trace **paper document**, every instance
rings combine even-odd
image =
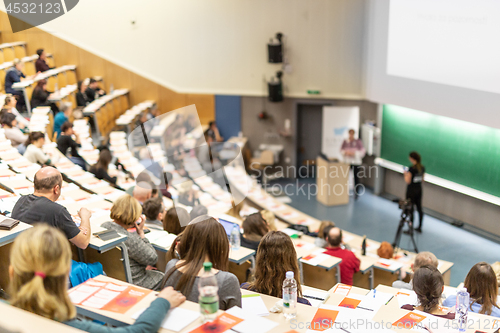
[[[388,303],[394,296],[394,295],[387,293],[381,292],[374,289],[372,289],[367,295],[363,297],[362,301],[358,304],[358,308],[360,308],[374,311],[378,311],[380,307]]]
[[[278,323],[265,318],[253,315],[248,313],[242,309],[236,306],[226,311],[226,313],[245,320],[231,328],[233,329],[231,330],[240,333],[256,333],[254,332],[264,333],[272,331],[272,329],[279,325]]]
[[[167,330],[178,332],[186,327],[199,318],[200,314],[199,312],[177,307],[173,309],[169,310],[161,325],[161,327]],[[143,309],[132,316],[133,319],[136,319],[147,309]]]
[[[244,294],[246,295],[242,295],[242,309],[246,312],[259,316],[268,316],[269,312],[262,298],[259,294]]]

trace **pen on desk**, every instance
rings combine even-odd
[[[373,298],[376,298],[376,289],[372,290],[374,291],[373,294]]]
[[[325,301],[325,299],[323,298],[313,296],[303,295],[304,298],[308,298],[316,300]]]

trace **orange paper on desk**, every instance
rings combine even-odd
[[[238,324],[244,320],[226,313],[224,313],[211,322],[208,322],[194,329],[189,333],[204,333],[208,332],[213,333],[220,333],[225,332]]]
[[[338,284],[335,288],[333,292],[333,293],[340,294],[347,296],[351,290],[352,288],[352,286],[343,284]]]
[[[395,326],[399,328],[409,329],[414,328],[415,324],[419,323],[425,319],[427,317],[418,314],[414,312],[409,312],[404,316],[397,321],[393,323],[393,326]]]
[[[358,305],[361,301],[356,299],[345,297],[339,305],[341,307],[349,308],[352,309],[356,309]]]
[[[122,292],[115,298],[103,307],[102,310],[106,310],[112,312],[124,314],[131,308],[146,296],[153,291],[150,290],[131,286]]]
[[[324,331],[331,328],[333,325],[339,312],[335,310],[331,310],[327,309],[319,308],[316,313],[311,323],[310,329],[316,331]]]

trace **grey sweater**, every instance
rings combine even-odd
[[[148,265],[154,266],[157,262],[158,256],[156,251],[146,238],[141,239],[141,237],[135,232],[129,232],[124,228],[114,222],[104,222],[101,227],[117,231],[122,234],[126,234],[129,238],[124,242],[127,247],[133,284],[149,289],[157,290],[164,276],[163,272],[152,270],[145,270]]]
[[[234,306],[238,306],[241,307],[241,292],[238,279],[234,274],[223,271],[218,271],[215,275],[218,285],[219,309],[226,310]],[[199,277],[196,277],[193,287],[190,293],[186,295],[187,300],[198,303],[199,293],[198,289]],[[176,269],[166,281],[165,287],[170,286],[175,288],[180,278],[183,273]],[[175,264],[180,260],[176,259],[171,259],[166,266],[166,273],[175,267]]]

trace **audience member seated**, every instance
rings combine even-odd
[[[55,115],[54,120],[54,127],[53,129],[56,134],[57,132],[57,137],[59,137],[61,130],[62,125],[66,122],[68,122],[73,112],[73,108],[71,103],[67,102],[62,102],[61,105],[60,112]]]
[[[500,261],[494,262],[491,266],[495,273],[497,279],[497,283],[499,284],[500,287]]]
[[[90,221],[91,213],[87,208],[81,208],[78,214],[81,219],[80,227],[77,227],[70,214],[66,208],[56,203],[61,194],[62,184],[62,175],[58,170],[52,167],[45,167],[36,172],[34,179],[34,193],[32,194],[21,196],[15,205],[12,212],[12,218],[31,224],[42,222],[48,224],[61,230],[69,241],[79,248],[86,249],[90,241],[91,233]]]
[[[153,191],[152,184],[149,182],[138,182],[136,186],[135,186],[133,190],[132,195],[141,205],[153,196]]]
[[[22,129],[29,125],[29,121],[20,114],[16,107],[17,103],[17,99],[12,95],[8,94],[5,98],[5,100],[4,105],[2,109],[1,113],[7,112],[11,113],[15,115],[18,122],[18,126]]]
[[[139,161],[141,165],[155,177],[158,181],[162,181],[163,173],[163,169],[159,163],[153,160],[153,159],[148,149],[148,148],[145,147],[139,150]]]
[[[328,232],[331,228],[335,227],[335,223],[331,221],[326,220],[322,220],[320,224],[318,231],[317,237],[315,239],[315,246],[317,247],[324,248],[328,246],[328,241],[327,243],[326,238],[328,234]]]
[[[413,289],[416,294],[420,305],[416,306],[410,304],[404,305],[400,308],[411,311],[418,310],[431,314],[438,317],[449,319],[455,319],[455,313],[449,311],[439,306],[442,293],[444,289],[444,281],[442,275],[436,267],[428,265],[425,265],[416,270],[413,279]]]
[[[184,296],[169,287],[161,291],[158,296],[131,326],[114,328],[104,326],[99,323],[88,320],[76,319],[76,308],[72,303],[67,291],[68,277],[70,273],[72,253],[69,244],[61,232],[49,226],[39,225],[24,232],[17,237],[13,245],[10,255],[9,275],[10,279],[10,297],[9,301],[11,305],[36,314],[68,325],[86,332],[97,333],[126,333],[157,332],[168,311],[182,304],[185,300]]]
[[[146,218],[146,222],[145,227],[152,229],[163,230],[163,217],[164,219],[166,209],[161,199],[159,198],[151,198],[144,202],[143,207],[143,212]]]
[[[106,222],[102,224],[102,227],[116,231],[122,234],[129,236],[125,242],[127,248],[130,261],[130,266],[132,278],[134,284],[148,289],[159,290],[160,284],[163,278],[164,273],[150,267],[156,265],[158,258],[157,252],[145,236],[144,231],[145,218],[141,216],[142,212],[142,208],[138,201],[129,195],[123,195],[115,201],[111,209],[110,216],[113,222]],[[136,228],[131,233],[127,230],[132,228]]]
[[[268,210],[261,210],[260,213],[262,217],[266,222],[268,225],[270,231],[277,231],[276,223],[276,219],[275,214]]]
[[[51,165],[51,160],[49,156],[43,152],[42,148],[45,143],[45,135],[41,132],[31,132],[29,135],[27,140],[25,144],[26,146],[26,150],[24,156],[27,160],[33,163],[37,163],[43,165]]]
[[[148,119],[145,125],[148,134],[155,126],[156,126],[160,124],[160,113],[159,109],[155,106],[147,113],[147,117]]]
[[[211,137],[214,143],[215,142],[221,142],[223,141],[223,137],[221,137],[215,121],[211,121],[209,124],[209,128],[205,131],[205,134]]]
[[[173,207],[166,211],[163,221],[163,229],[169,233],[177,235],[181,234],[184,230],[191,219],[189,214],[185,208],[179,207]]]
[[[31,108],[33,109],[39,107],[43,107],[50,106],[55,115],[59,110],[55,103],[48,101],[52,96],[52,92],[47,90],[47,81],[44,79],[37,82],[37,84],[32,93],[31,102]]]
[[[116,176],[111,177],[108,172],[109,165],[112,159],[112,156],[110,151],[106,149],[102,149],[100,153],[97,163],[90,167],[90,172],[94,174],[96,178],[107,181],[113,184],[116,184],[117,180]]]
[[[5,92],[12,95],[16,96],[18,100],[18,107],[22,110],[25,108],[26,104],[24,99],[24,95],[22,90],[17,90],[13,89],[13,84],[19,82],[33,79],[35,75],[27,77],[25,75],[22,71],[24,67],[24,62],[16,58],[13,62],[14,66],[7,71],[5,78]]]
[[[192,220],[200,216],[209,214],[208,213],[208,209],[205,206],[201,205],[195,205],[189,214],[190,215],[190,219]]]
[[[425,265],[429,265],[438,268],[439,263],[438,260],[434,254],[430,252],[420,252],[415,256],[414,263],[411,264],[411,268],[414,273],[421,267]],[[413,282],[411,281],[407,283],[401,280],[393,281],[392,287],[400,289],[406,289],[413,290],[413,285],[412,287]]]
[[[2,115],[0,121],[3,126],[4,132],[6,139],[10,140],[12,147],[17,148],[20,153],[24,153],[26,147],[24,145],[28,138],[28,136],[21,131],[17,126],[17,121],[15,115],[7,112]]]
[[[136,183],[145,182],[151,183],[151,179],[150,175],[146,172],[142,172],[137,176],[136,181]],[[132,196],[133,196],[133,192],[135,188],[135,185],[130,187],[126,190],[126,193]]]
[[[301,297],[302,293],[299,268],[297,260],[297,255],[293,243],[288,235],[280,231],[271,231],[262,238],[257,251],[256,257],[255,280],[250,283],[242,283],[241,288],[268,295],[282,299],[282,284],[286,277],[286,272],[290,271],[294,272],[294,277],[297,282],[297,302],[304,304],[311,305],[307,299]]]
[[[90,78],[88,86],[86,90],[85,89],[85,93],[89,101],[89,102],[93,102],[94,100],[106,95],[105,91],[100,88],[98,83],[95,79],[91,78]]]
[[[78,165],[84,170],[86,170],[86,166],[85,161],[78,153],[78,148],[81,147],[79,135],[74,132],[73,128],[73,124],[69,122],[65,122],[61,127],[61,134],[57,140],[57,147],[64,155],[68,155],[70,160],[77,165]],[[72,135],[75,135],[76,140],[72,139]]]
[[[241,246],[252,249],[257,251],[260,242],[263,237],[269,232],[269,228],[266,222],[262,217],[260,213],[254,213],[245,218],[242,225],[243,230],[243,234],[241,238]]]
[[[467,275],[464,282],[464,286],[470,294],[470,301],[471,303],[469,309],[474,312],[477,313],[500,317],[500,310],[497,303],[498,291],[498,285],[495,273],[490,265],[485,262],[480,262],[473,266]],[[456,305],[456,295],[451,295],[443,302],[443,306],[451,308]]]
[[[394,255],[394,250],[391,244],[385,241],[383,241],[380,246],[377,250],[377,254],[380,258],[387,259],[392,259]]]
[[[131,137],[133,144],[134,147],[142,147],[146,145],[145,138],[142,130],[142,126],[148,121],[147,112],[143,112],[138,118],[134,125],[134,129],[131,134]],[[145,127],[144,130],[147,134],[148,133]]]
[[[76,95],[77,105],[79,107],[84,107],[88,105],[91,101],[89,100],[87,95],[86,92],[88,85],[88,80],[78,81],[78,91]]]
[[[45,53],[44,49],[38,49],[36,52],[38,56],[38,58],[35,63],[36,72],[44,72],[48,70],[53,69],[53,67],[51,67],[47,64],[46,59],[47,61],[46,51]]]
[[[179,203],[180,203],[187,206],[195,206],[196,204],[200,204],[200,202],[198,198],[198,192],[194,189],[193,188],[193,182],[191,181],[185,181],[187,182],[183,182],[180,186],[179,195]]]
[[[163,175],[161,191],[162,196],[164,196],[167,198],[172,199],[172,194],[168,191],[169,185],[169,180],[170,182],[172,178],[172,174],[169,172],[164,172]]]
[[[346,249],[341,246],[342,242],[342,231],[339,227],[334,227],[329,230],[326,240],[327,240],[328,244],[324,253],[341,259],[343,261],[339,264],[340,268],[341,278],[341,283],[349,285],[353,284],[353,274],[359,271],[360,264],[360,260],[356,257],[352,251]]]
[[[199,277],[203,272],[203,266],[204,262],[211,262],[213,266],[213,272],[218,284],[219,309],[226,310],[234,306],[241,306],[241,293],[238,280],[234,274],[227,272],[229,261],[229,243],[228,238],[223,226],[213,218],[208,216],[200,216],[189,223],[182,235],[179,243],[176,247],[181,259],[173,259],[168,262],[164,280],[161,286],[173,286],[175,290],[180,291],[189,300],[193,302],[198,302],[199,294],[198,287]]]

